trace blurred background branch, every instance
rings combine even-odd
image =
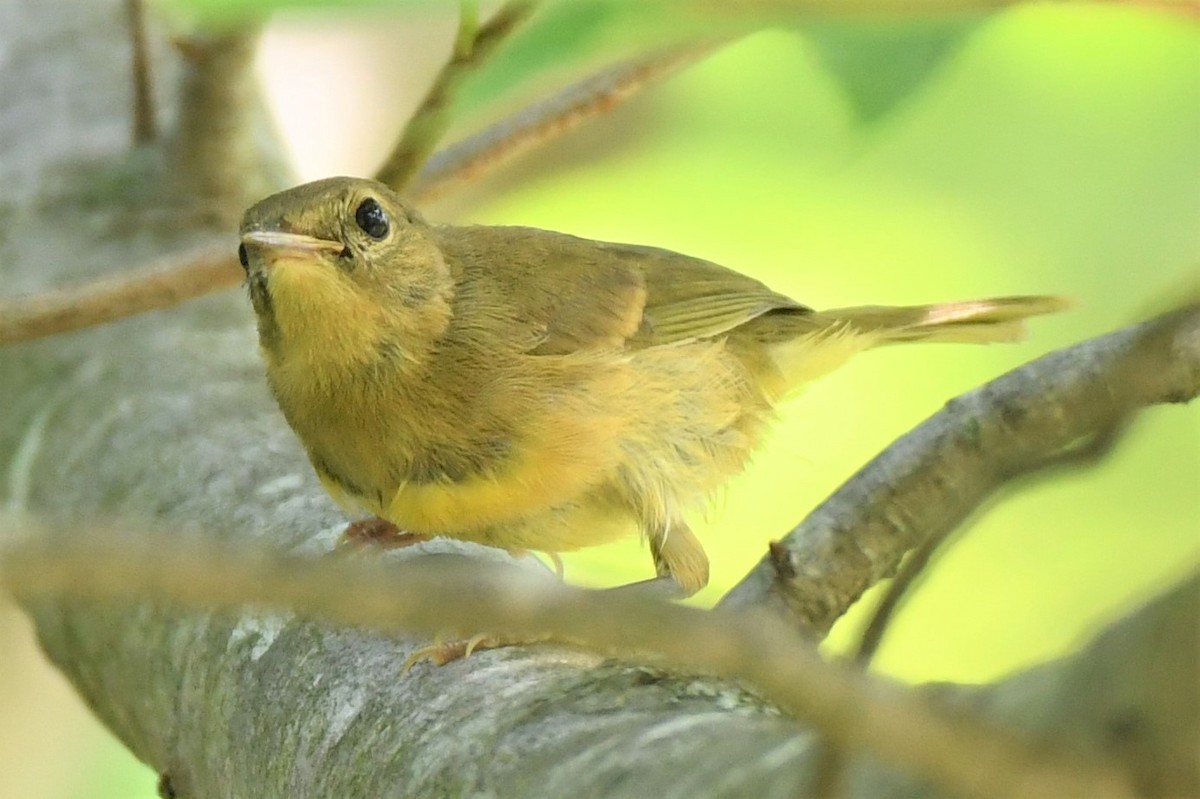
[[[173,142],[168,150],[167,171],[177,190],[202,217],[226,228],[237,222],[246,206],[285,179],[276,159],[266,157],[262,144],[271,124],[263,112],[259,84],[252,68],[261,30],[259,25],[245,25],[233,30],[216,33],[195,33],[177,38],[174,43],[182,58],[183,76],[178,107],[179,118],[172,128]]]
[[[479,178],[520,155],[627,101],[645,89],[712,52],[717,43],[700,43],[666,49],[608,67],[570,86],[550,98],[521,109],[430,158],[424,148],[418,153],[409,139],[422,138],[421,148],[434,146],[448,121],[445,96],[433,102],[428,96],[407,128],[399,147],[416,170],[416,185],[408,192],[412,200],[422,203]],[[159,264],[34,295],[0,300],[0,345],[79,329],[162,308],[238,284],[244,276],[232,256],[209,255],[167,257]],[[222,150],[222,143],[248,134],[208,128],[221,141],[198,144],[205,134],[195,133],[192,150],[212,150],[211,154],[190,156],[204,161]],[[505,16],[505,23],[486,39],[494,45],[499,32],[517,24],[518,8]],[[135,109],[135,127],[142,128],[147,109],[141,99]],[[435,125],[422,118],[434,105],[441,121]],[[138,98],[142,98],[146,86],[135,80]],[[193,168],[207,175],[207,167],[198,164]],[[144,65],[137,75],[149,74]]]
[[[476,17],[477,10],[472,2],[461,3],[459,28],[450,57],[440,71],[416,111],[406,124],[400,139],[376,174],[376,178],[402,193],[436,148],[452,121],[453,96],[470,72],[480,68],[491,54],[532,15],[538,4],[524,0],[510,0],[493,14],[483,26],[478,25]]]
[[[417,174],[408,195],[416,202],[431,201],[462,182],[470,181],[551,140],[637,96],[640,92],[707,56],[723,42],[699,42],[667,48],[609,66],[565,88],[551,97],[534,103],[430,157]]]
[[[115,321],[136,314],[170,307],[180,302],[240,284],[244,279],[244,273],[226,245],[208,247],[203,252],[155,259],[161,262],[75,285],[36,294],[0,300],[0,345],[34,339]]]
[[[148,48],[144,4],[143,0],[126,0],[126,5],[130,35],[131,67],[133,91],[132,122],[132,139],[135,144],[144,144],[153,141],[158,135],[157,110],[155,106],[153,83],[150,64],[151,58]]]

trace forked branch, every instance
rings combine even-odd
[[[807,633],[819,637],[870,587],[894,571],[905,553],[927,541],[943,537],[1010,479],[1062,460],[1062,454],[1107,434],[1139,408],[1157,403],[1190,401],[1200,393],[1200,305],[1193,304],[1154,320],[1052,353],[955,400],[871,461],[794,529],[719,604],[725,608],[770,607]]]
[[[482,65],[492,53],[531,16],[537,4],[526,0],[509,0],[482,26],[477,26],[474,5],[462,3],[459,29],[451,57],[442,68],[418,108],[405,127],[400,139],[376,174],[377,179],[402,193],[437,146],[452,121],[452,105],[456,95],[468,76]]]

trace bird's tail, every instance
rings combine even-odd
[[[821,326],[832,328],[847,327],[857,333],[877,337],[876,344],[918,341],[972,343],[1010,342],[1023,339],[1026,333],[1024,321],[1028,317],[1056,312],[1069,306],[1066,298],[1047,296],[1016,296],[906,307],[864,306],[816,312],[813,321],[824,322]]]
[[[1017,296],[916,306],[864,306],[823,311],[787,317],[776,323],[797,328],[779,337],[769,348],[771,358],[782,379],[781,383],[765,382],[768,391],[778,396],[790,393],[805,383],[831,371],[862,350],[885,344],[922,341],[972,343],[1009,342],[1019,340],[1026,335],[1024,318],[1062,310],[1070,305],[1065,298],[1045,296]],[[785,331],[776,329],[776,336]]]

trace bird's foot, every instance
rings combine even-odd
[[[537,550],[548,559],[558,579],[563,580],[565,572],[563,561],[557,552]],[[521,558],[533,556],[535,550],[523,549],[508,549],[509,554],[516,558]]]
[[[506,646],[520,642],[484,633],[480,633],[465,639],[446,641],[435,640],[433,644],[416,649],[404,662],[401,673],[406,674],[413,666],[422,661],[428,661],[436,666],[442,666],[459,659],[466,659],[477,650]]]
[[[439,667],[458,660],[465,660],[475,652],[486,649],[547,643],[553,640],[550,635],[518,637],[498,635],[486,633],[479,633],[469,638],[444,641],[435,638],[434,643],[417,649],[404,661],[401,674],[405,674],[421,661],[427,661]]]
[[[352,522],[345,528],[336,545],[336,549],[351,549],[364,548],[369,546],[384,549],[396,549],[420,543],[430,539],[426,536],[402,530],[391,522],[379,517],[372,517]]]
[[[559,580],[563,580],[565,573],[564,565],[561,557],[556,552],[546,551],[544,553],[552,563],[556,575]]]

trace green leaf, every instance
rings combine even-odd
[[[838,80],[862,122],[871,123],[885,116],[922,87],[956,51],[985,16],[979,14],[964,14],[951,18],[883,21],[865,20],[825,20],[803,23],[802,28],[814,46],[823,65]]]

